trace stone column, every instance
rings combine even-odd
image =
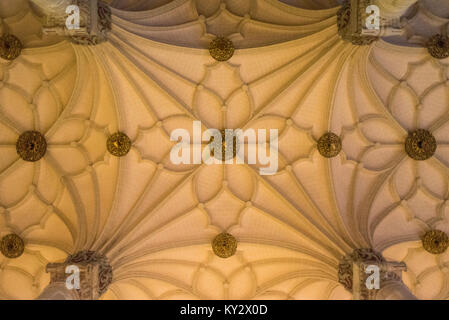
[[[80,300],[78,293],[76,291],[67,289],[67,288],[64,283],[54,283],[48,285],[37,299],[38,300]]]
[[[339,269],[338,273],[339,281],[347,290],[351,291],[355,300],[397,299],[416,299],[406,286],[402,283],[402,271],[406,271],[406,265],[402,263],[386,261],[381,254],[374,251],[373,249],[368,248],[366,249],[356,249],[350,254],[343,257],[339,265]]]
[[[415,300],[417,299],[404,284],[402,281],[386,281],[382,286],[376,296],[376,300]]]

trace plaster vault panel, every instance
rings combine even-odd
[[[420,238],[430,228],[449,232],[449,100],[448,59],[436,60],[418,43],[427,33],[410,22],[414,42],[406,46],[407,39],[382,39],[369,46],[356,46],[342,40],[338,34],[336,14],[340,7],[337,1],[277,0],[181,0],[167,1],[112,0],[112,27],[107,42],[94,46],[80,46],[58,37],[44,39],[39,35],[40,21],[25,0],[3,0],[0,4],[0,30],[18,35],[25,48],[15,61],[0,60],[0,236],[15,232],[25,241],[25,251],[17,260],[0,256],[0,297],[6,299],[36,299],[51,280],[44,267],[82,250],[94,250],[107,256],[114,271],[113,281],[101,299],[351,299],[352,295],[338,281],[339,259],[357,248],[373,248],[391,260],[407,262],[407,271],[403,275],[404,282],[419,299],[448,299],[449,253],[433,255],[424,250]],[[174,165],[170,160],[170,133],[179,127],[191,131],[194,120],[200,120],[205,128],[279,129],[279,171],[274,175],[259,175],[260,165]],[[433,157],[422,162],[411,159],[403,148],[408,132],[421,128],[433,133],[438,147]],[[42,132],[48,142],[47,153],[37,162],[25,162],[16,153],[16,142],[21,133],[31,130]],[[220,35],[232,40],[237,50],[227,62],[215,62],[207,49],[211,40]],[[216,256],[211,247],[212,239],[221,232],[231,233],[238,241],[237,252],[227,260]],[[107,153],[106,138],[118,130],[127,134],[133,143],[129,154],[119,158]],[[321,156],[316,147],[319,137],[330,130],[342,139],[342,151],[334,159]],[[428,28],[447,29],[448,17],[436,17],[433,1],[422,1],[420,12],[428,18]]]

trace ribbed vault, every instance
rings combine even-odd
[[[94,46],[76,45],[61,37],[39,38],[39,19],[26,1],[4,0],[0,5],[1,31],[15,34],[26,46],[15,61],[0,60],[0,237],[14,232],[25,242],[25,251],[19,258],[9,259],[0,254],[0,298],[36,299],[50,281],[44,267],[82,250],[98,251],[108,257],[115,276],[103,299],[352,299],[352,295],[338,281],[339,259],[357,248],[373,248],[389,259],[407,263],[404,282],[418,298],[446,299],[449,293],[447,284],[449,253],[433,255],[424,250],[420,239],[426,231],[436,229],[449,233],[449,139],[449,114],[448,59],[435,60],[423,46],[426,37],[447,30],[449,15],[435,17],[435,1],[419,1],[410,12],[407,36],[380,39],[369,46],[356,46],[339,38],[336,20],[338,1],[276,0],[162,0],[156,1],[112,0],[112,28],[107,42]],[[279,129],[279,171],[274,175],[259,175],[262,164],[173,165],[168,154],[175,143],[169,139],[172,131],[183,127],[190,132],[196,119],[206,128]],[[406,154],[404,145],[409,133],[422,128],[433,134],[438,148],[428,160],[416,161]],[[25,162],[16,152],[16,140],[25,131],[40,131],[48,144],[45,156],[37,162]],[[236,49],[232,58],[224,63],[213,60],[207,46],[217,35],[231,39]],[[225,259],[215,256],[210,243],[221,232],[231,233],[239,242],[234,256]],[[333,132],[342,139],[342,151],[334,158],[322,157],[316,145],[324,133]],[[125,132],[132,142],[130,152],[120,158],[107,151],[107,137],[117,132]],[[402,2],[401,12],[413,4]]]

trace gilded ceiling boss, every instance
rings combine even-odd
[[[185,129],[177,129],[172,132],[170,136],[170,140],[179,142],[171,148],[170,159],[174,164],[200,164],[203,162],[207,164],[219,164],[223,163],[230,164],[234,163],[234,157],[236,165],[245,163],[245,156],[248,160],[248,164],[253,164],[260,163],[269,167],[262,167],[259,171],[261,175],[272,175],[276,173],[278,169],[278,131],[271,129],[270,132],[269,143],[267,143],[267,133],[265,129],[259,129],[257,133],[252,129],[248,129],[244,132],[240,129],[233,130],[231,129],[208,129],[202,132],[202,126],[201,121],[194,121],[192,130],[193,134],[192,140],[189,132]],[[203,142],[209,142],[208,148],[202,150],[201,146]],[[193,151],[193,156],[191,156],[191,148]]]
[[[157,0],[1,0],[0,49],[0,299],[195,299],[199,300],[222,299],[449,299],[447,270],[449,186],[449,59],[449,3],[433,0],[249,0]],[[177,313],[212,317],[222,312],[264,314],[263,304],[245,308],[239,304],[229,304],[224,310],[187,303]]]

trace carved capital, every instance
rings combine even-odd
[[[364,28],[365,22],[368,15],[366,12],[367,7],[374,4],[374,0],[345,0],[337,14],[337,18],[338,32],[343,40],[349,41],[355,45],[368,45],[378,39],[378,37],[363,34],[362,32]]]
[[[71,290],[71,294],[81,300],[94,300],[99,298],[107,289],[112,280],[112,267],[110,266],[107,258],[93,251],[82,251],[68,257],[63,263],[51,263],[47,265],[46,269],[50,274],[51,278],[49,287],[65,287],[67,279],[72,273],[66,273],[67,266],[75,266],[79,268],[80,284],[79,289],[75,288]],[[65,291],[69,291],[69,289],[65,289]]]
[[[107,35],[111,28],[111,11],[108,5],[100,0],[64,0],[64,3],[54,7],[50,6],[49,4],[45,6],[46,0],[32,0],[36,3],[39,2],[39,6],[44,13],[43,24],[43,32],[44,36],[53,35],[69,37],[73,43],[84,45],[95,45],[106,41]],[[75,5],[79,8],[80,18],[79,28],[69,29],[66,24],[67,20],[72,13],[67,14],[66,10],[69,5]]]
[[[395,281],[402,283],[402,271],[406,271],[406,266],[404,263],[392,262],[386,261],[381,254],[369,248],[365,248],[361,249],[355,249],[352,253],[347,255],[340,260],[338,275],[339,281],[345,288],[353,293],[354,300],[374,300],[379,292],[382,288],[382,286]],[[374,266],[379,268],[379,287],[370,289],[367,285],[367,279],[374,273],[366,269],[370,266]]]

